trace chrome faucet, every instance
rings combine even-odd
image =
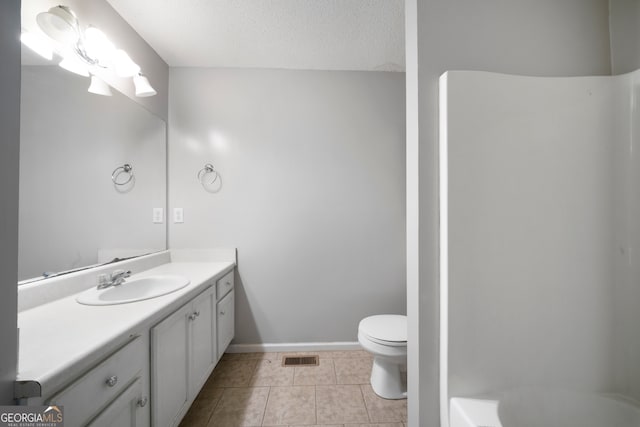
[[[100,274],[98,277],[98,282],[97,289],[104,289],[113,286],[118,286],[125,282],[126,278],[130,277],[132,271],[118,270],[114,270],[109,276],[106,274]]]

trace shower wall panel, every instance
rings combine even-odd
[[[617,77],[618,83],[615,88],[621,101],[614,110],[616,123],[612,142],[616,145],[614,167],[616,175],[615,187],[612,191],[618,199],[614,205],[616,210],[615,227],[616,236],[612,251],[614,255],[613,309],[614,321],[612,334],[614,338],[614,357],[615,391],[640,401],[640,335],[638,331],[640,324],[640,145],[640,113],[637,106],[640,93],[640,71]]]
[[[611,390],[614,386],[614,304],[614,252],[618,210],[613,206],[626,196],[615,184],[625,176],[615,167],[617,112],[624,111],[624,90],[614,90],[619,81],[611,77],[537,78],[478,72],[447,72],[441,80],[441,130],[442,134],[440,171],[444,197],[441,201],[442,266],[448,273],[442,286],[443,370],[445,395],[464,396],[512,387],[541,385],[592,390]]]

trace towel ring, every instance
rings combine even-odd
[[[215,183],[217,179],[218,181],[219,176],[218,172],[214,169],[213,165],[209,164],[205,164],[205,166],[198,172],[197,177],[203,187],[207,185],[211,185]],[[213,179],[209,182],[205,182],[205,177],[210,174],[214,174]]]
[[[116,168],[112,173],[111,178],[114,184],[118,186],[122,186],[128,184],[135,177],[132,171],[133,167],[129,164],[125,164]],[[127,174],[129,178],[125,181],[121,181],[123,180],[118,181],[118,177],[122,174]]]

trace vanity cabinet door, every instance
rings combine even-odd
[[[215,325],[216,321],[215,314],[215,288],[213,286],[193,300],[192,307],[193,311],[189,318],[191,323],[191,337],[190,377],[189,386],[191,399],[195,399],[198,393],[212,371],[217,360],[216,355]]]
[[[187,410],[188,394],[188,377],[189,373],[188,346],[189,329],[191,321],[189,319],[193,312],[191,304],[187,304],[157,325],[151,331],[152,361],[151,371],[152,375],[151,387],[152,393],[152,425],[156,427],[173,426],[178,422]]]
[[[177,426],[213,370],[217,361],[228,345],[234,334],[234,291],[232,290],[221,300],[217,302],[216,295],[216,286],[211,286],[175,312],[151,329],[152,364],[151,369],[151,401],[152,425],[156,427]]]
[[[235,291],[232,289],[224,298],[217,303],[217,331],[218,359],[220,359],[233,338],[235,333],[234,328],[234,297]]]
[[[140,377],[123,392],[88,425],[90,427],[109,427],[113,426],[124,427],[142,427],[142,413],[143,409],[149,401],[142,396],[142,383]]]

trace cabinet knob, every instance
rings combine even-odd
[[[222,315],[225,315],[225,311],[220,311],[221,316]]]
[[[229,286],[231,285],[231,282],[230,281],[226,281],[226,285]]]
[[[148,402],[148,398],[146,396],[141,398],[140,398],[137,403],[137,406],[141,407],[145,407]]]
[[[194,311],[194,314],[197,318],[200,314],[200,311],[196,311],[195,313]]]
[[[105,382],[110,387],[112,387],[116,385],[118,380],[118,377],[114,375],[107,378]]]
[[[196,317],[198,317],[194,314],[196,313],[193,313],[189,315],[188,318],[191,321],[195,320]]]

